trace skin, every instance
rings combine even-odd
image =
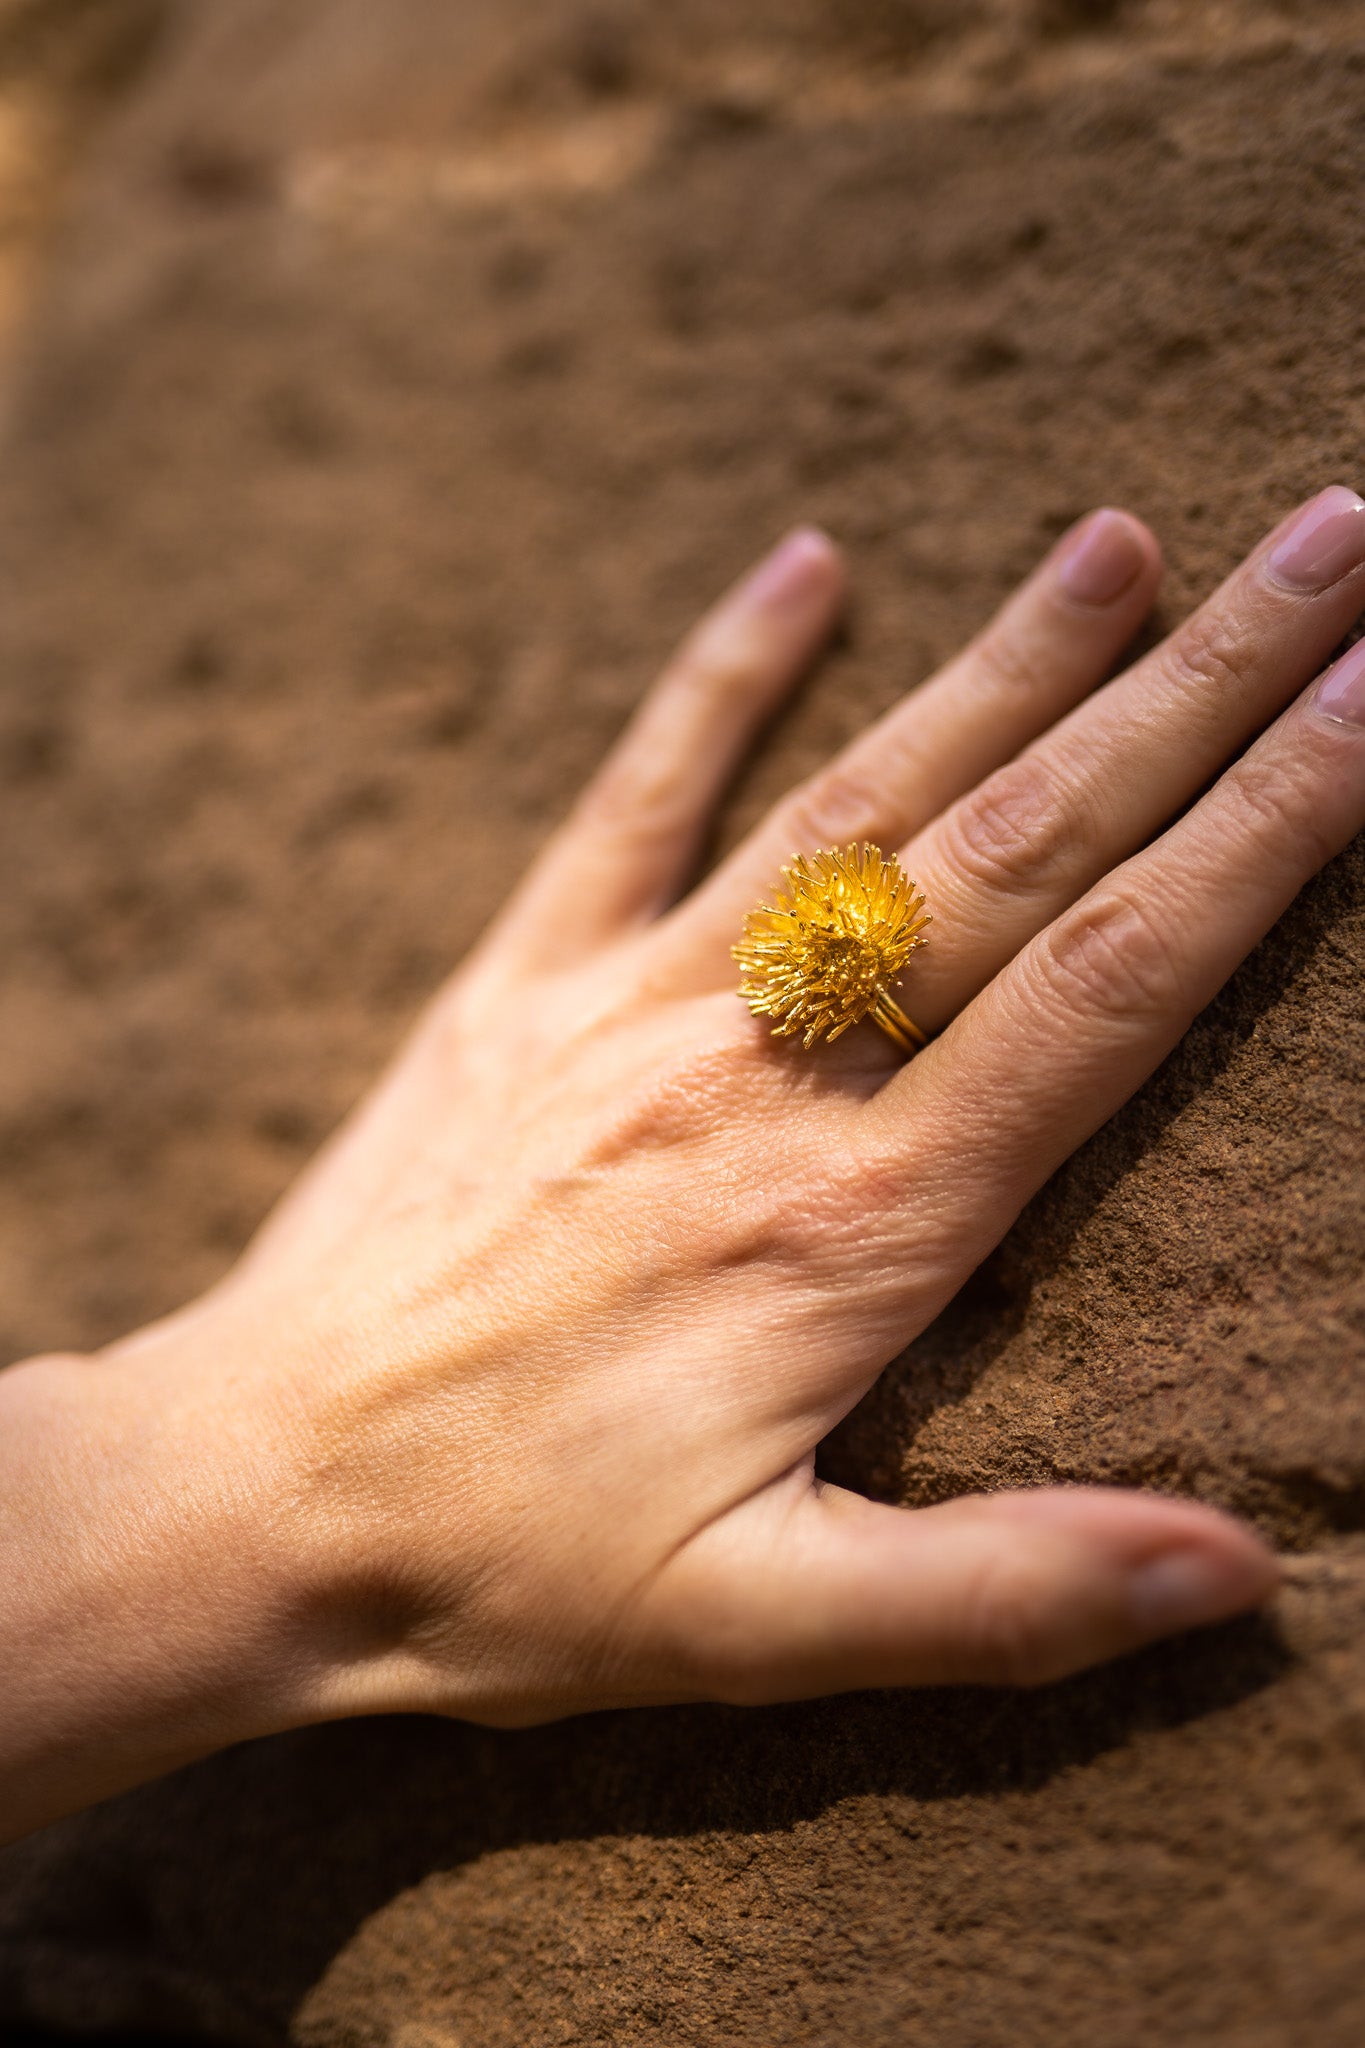
[[[238,1740],[345,1715],[418,1710],[513,1726],[608,1706],[704,1699],[759,1703],[872,1685],[1039,1683],[1267,1599],[1279,1567],[1252,1532],[1202,1506],[1114,1490],[1056,1489],[900,1512],[815,1480],[814,1448],[999,1241],[1036,1189],[1140,1085],[1310,876],[1365,824],[1365,726],[1327,713],[1307,686],[1365,605],[1365,505],[1341,514],[1347,561],[1314,578],[1273,567],[1299,530],[1287,521],[1172,638],[1110,684],[1102,681],[1149,607],[1160,575],[1157,544],[1136,519],[1108,511],[1067,539],[968,650],[784,802],[700,888],[677,900],[736,760],[836,626],[846,579],[834,545],[807,531],[702,622],[491,932],[434,1001],[386,1078],[314,1163],[222,1285],[180,1314],[93,1357],[38,1358],[0,1378],[0,1633],[8,1679],[0,1715],[0,1825],[9,1838]],[[935,1041],[907,1066],[870,1024],[811,1054],[774,1038],[737,1000],[729,944],[792,852],[861,838],[901,851],[937,917],[901,998]],[[1068,567],[1097,537],[1132,573],[1104,603],[1067,594]]]

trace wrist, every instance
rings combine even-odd
[[[121,1356],[41,1358],[0,1373],[0,1646],[9,1678],[0,1723],[0,1839],[9,1838],[222,1748],[308,1719],[300,1694],[300,1599],[278,1531],[281,1473],[268,1457],[241,1458],[242,1444],[210,1442],[214,1420],[179,1395],[163,1348],[139,1339]]]

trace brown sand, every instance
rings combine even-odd
[[[533,848],[606,744],[666,647],[709,595],[794,517],[820,517],[851,546],[862,592],[855,630],[745,779],[726,832],[955,646],[1074,513],[1113,498],[1151,518],[1170,550],[1169,616],[1204,590],[1299,492],[1361,474],[1365,28],[1357,5],[1068,0],[672,0],[469,0],[195,0],[97,157],[31,330],[0,479],[7,585],[1,616],[0,1314],[4,1355],[109,1336],[212,1280],[500,897],[504,840]],[[540,2048],[540,2044],[1109,2048],[1356,2048],[1365,2034],[1365,1030],[1365,864],[1359,846],[1312,888],[1148,1089],[1042,1196],[983,1274],[828,1448],[832,1472],[906,1502],[1055,1476],[1175,1487],[1247,1512],[1297,1556],[1282,1610],[1037,1696],[884,1697],[784,1711],[616,1715],[523,1737],[410,1721],[322,1730],[230,1754],[0,1856],[0,2023],[181,2029],[205,2040],[334,2048]]]

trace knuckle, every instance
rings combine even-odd
[[[1216,717],[1222,699],[1229,694],[1245,694],[1253,681],[1255,662],[1255,637],[1222,610],[1209,610],[1196,614],[1170,643],[1165,664],[1168,681],[1183,689],[1197,704],[1207,704]]]
[[[1068,863],[1090,828],[1084,800],[1077,784],[1066,785],[1040,758],[1023,757],[990,777],[948,814],[942,826],[948,864],[985,888],[1014,894],[1027,893]]]
[[[756,1191],[749,1232],[764,1261],[784,1270],[813,1277],[817,1271],[838,1261],[836,1219],[841,1211],[826,1185],[803,1163],[799,1174],[777,1190]]]
[[[1034,1562],[996,1554],[981,1564],[967,1588],[960,1615],[964,1650],[971,1673],[986,1683],[1031,1688],[1050,1682],[1064,1667],[1065,1660],[1050,1623],[1053,1599],[1043,1568]]]
[[[595,1168],[614,1166],[636,1156],[703,1145],[724,1135],[731,1125],[740,1066],[730,1048],[699,1045],[662,1061],[648,1074],[620,1090],[586,1150],[585,1163]]]
[[[648,845],[654,839],[672,839],[692,814],[693,778],[688,765],[659,751],[647,759],[641,750],[630,749],[607,763],[587,789],[578,807],[576,823],[615,837],[625,836]]]
[[[844,843],[874,834],[887,807],[884,787],[861,766],[850,761],[838,761],[795,792],[787,807],[784,821],[793,845]]]
[[[1109,1019],[1148,1021],[1165,1017],[1184,1004],[1183,980],[1174,946],[1158,915],[1139,896],[1112,888],[1090,897],[1042,935],[1034,957],[1044,985],[1054,1000],[1070,1014],[1079,1012]]]
[[[1017,627],[1003,624],[989,629],[976,643],[972,657],[975,668],[1002,695],[1043,695],[1048,681],[1040,647],[1029,643]]]
[[[913,1247],[904,1217],[905,1173],[903,1165],[882,1164],[855,1146],[830,1139],[813,1155],[804,1149],[769,1227],[774,1253],[818,1290],[836,1294],[852,1286],[866,1311],[882,1296],[904,1302],[907,1270],[913,1267]]]
[[[668,672],[665,687],[682,702],[694,702],[707,709],[737,696],[751,695],[763,681],[763,666],[755,650],[738,646],[730,635],[723,640],[708,636],[684,648]]]
[[[1328,831],[1316,795],[1311,761],[1292,766],[1283,759],[1274,760],[1252,753],[1235,765],[1227,779],[1241,822],[1254,842],[1288,844],[1309,854],[1316,866],[1324,866],[1337,851],[1337,842]]]

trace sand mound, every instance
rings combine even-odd
[[[1359,476],[1364,43],[1355,6],[1076,0],[682,0],[629,4],[198,0],[172,27],[89,172],[16,371],[0,497],[8,585],[0,615],[0,1243],[4,1355],[113,1335],[211,1280],[496,903],[506,836],[535,847],[699,605],[794,516],[821,518],[850,545],[863,593],[852,640],[802,698],[734,799],[728,831],[957,644],[1072,515],[1105,498],[1132,504],[1168,543],[1171,613],[1207,588],[1296,493]],[[548,2043],[1147,2048],[1155,2042],[1354,2048],[1364,2029],[1365,1151],[1365,861],[1357,848],[1311,890],[1138,1101],[1046,1191],[981,1276],[828,1448],[838,1476],[904,1501],[1060,1476],[1178,1487],[1251,1513],[1298,1557],[1282,1617],[1179,1645],[1041,1696],[886,1698],[779,1712],[628,1715],[514,1738],[414,1721],[329,1729],[237,1752],[0,1856],[0,2022],[180,2029],[220,2042],[482,2048]]]

